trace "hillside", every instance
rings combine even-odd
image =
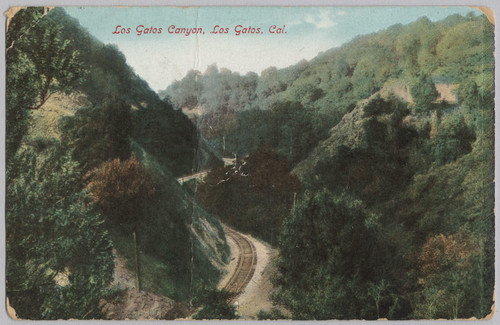
[[[198,196],[204,207],[232,226],[246,231],[279,247],[273,304],[291,312],[292,319],[430,319],[483,318],[492,312],[494,283],[493,144],[493,66],[493,25],[482,15],[470,14],[466,16],[454,15],[435,23],[424,17],[407,25],[395,25],[376,33],[360,36],[343,45],[284,69],[268,68],[260,73],[240,74],[212,65],[204,72],[192,71],[159,93],[194,121],[208,144],[224,157],[236,157],[235,165],[213,170],[199,187]],[[279,308],[261,312],[259,317],[280,318]]]
[[[189,113],[208,142],[219,154],[227,156],[237,155],[242,156],[257,150],[258,146],[268,146],[283,154],[294,164],[305,158],[315,145],[328,137],[329,130],[360,101],[380,90],[388,81],[395,80],[406,87],[409,94],[418,89],[426,78],[431,78],[436,85],[460,85],[470,81],[476,83],[483,92],[491,92],[493,59],[490,54],[493,48],[493,27],[486,17],[471,15],[466,16],[454,15],[435,23],[424,17],[407,25],[395,25],[377,33],[357,37],[337,48],[333,48],[308,61],[303,60],[292,66],[281,69],[270,67],[258,74],[252,72],[242,75],[212,64],[205,72],[191,71],[183,78],[168,86],[160,95],[172,102],[175,107]],[[451,94],[443,89],[442,93],[449,97]],[[296,128],[300,128],[300,132],[293,133]]]
[[[302,181],[306,181],[311,176],[319,161],[325,156],[333,156],[336,148],[344,146],[350,149],[360,148],[363,144],[363,139],[367,136],[363,124],[369,120],[372,116],[365,112],[365,107],[367,107],[371,101],[379,97],[389,101],[392,97],[397,99],[410,105],[414,105],[414,103],[408,87],[404,82],[399,81],[390,80],[371,96],[359,102],[350,112],[345,114],[342,118],[329,132],[329,137],[319,143],[312,151],[307,158],[298,163],[292,172],[299,177]],[[449,90],[457,87],[455,85],[441,84],[436,84],[437,95],[435,103],[443,101],[452,106],[457,103],[456,95]],[[431,116],[413,116],[409,115],[401,123],[411,125],[415,123],[422,126],[431,121]],[[383,121],[384,116],[380,116],[379,120]]]
[[[313,320],[350,319],[455,319],[488,317],[494,305],[494,47],[494,26],[482,15],[453,15],[434,23],[425,16],[407,25],[396,25],[372,34],[359,36],[342,45],[283,69],[271,67],[258,74],[251,71],[244,76],[213,64],[204,72],[192,71],[157,94],[129,67],[123,54],[114,46],[100,43],[61,9],[29,8],[20,10],[10,22],[7,37],[6,242],[7,248],[6,295],[21,319],[182,318],[197,310],[192,318],[238,318],[237,307],[229,303],[238,293],[216,289],[224,269],[247,262],[243,273],[229,275],[242,285],[252,280],[242,297],[241,314],[248,318]],[[230,251],[221,222],[269,244],[254,244],[261,253],[234,240],[237,250]],[[180,183],[176,180],[200,171],[205,176]],[[257,310],[256,301],[269,310]]]
[[[215,287],[229,253],[223,229],[219,221],[204,211],[193,196],[178,184],[176,177],[222,164],[198,137],[196,129],[189,119],[163,101],[127,65],[124,57],[115,47],[102,44],[90,35],[60,8],[45,12],[43,8],[29,8],[20,11],[11,21],[7,38],[14,40],[7,57],[8,74],[7,225],[8,238],[7,297],[20,318],[28,319],[93,318],[113,317],[109,312],[103,313],[100,306],[103,296],[110,302],[123,288],[110,286],[117,256],[121,256],[121,264],[135,275],[137,258],[140,264],[141,291],[187,304],[204,287]],[[157,317],[166,317],[164,309]],[[135,236],[139,247],[133,248]]]

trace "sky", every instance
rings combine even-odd
[[[310,60],[320,52],[339,46],[359,35],[373,33],[398,23],[407,24],[425,16],[434,21],[441,20],[452,14],[466,14],[472,11],[480,15],[480,10],[467,7],[380,7],[188,7],[65,7],[64,9],[101,42],[115,44],[125,56],[128,64],[156,91],[164,89],[174,81],[182,79],[190,69],[194,69],[204,72],[209,65],[216,63],[219,69],[223,67],[242,74],[252,71],[258,73],[271,66],[282,68],[292,65],[303,59]],[[168,32],[173,24],[177,28],[202,28],[201,34],[174,33]],[[216,30],[227,29],[227,33],[211,33],[218,24]],[[274,31],[284,31],[281,33],[270,33],[271,26],[276,26]],[[129,27],[129,33],[113,33],[122,29],[126,32]],[[145,33],[155,28],[157,33]],[[244,33],[244,31],[253,31],[256,33]]]

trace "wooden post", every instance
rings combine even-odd
[[[133,234],[135,249],[136,270],[136,286],[138,291],[141,291],[140,272],[140,266],[139,259],[138,248],[136,232],[134,230]]]

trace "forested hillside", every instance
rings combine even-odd
[[[344,114],[352,110],[357,102],[372,95],[387,83],[395,79],[399,81],[401,91],[407,90],[415,97],[416,109],[435,99],[429,88],[430,84],[466,85],[474,82],[481,91],[488,93],[492,91],[492,26],[485,17],[472,14],[466,17],[453,15],[442,21],[432,23],[426,16],[406,26],[396,25],[377,33],[358,37],[343,45],[320,54],[310,61],[303,60],[295,65],[283,69],[269,68],[258,74],[250,72],[243,76],[224,68],[218,69],[216,65],[210,66],[205,72],[191,71],[182,79],[169,86],[159,94],[172,102],[174,106],[195,117],[198,127],[214,148],[225,155],[245,155],[264,145],[269,146],[295,163],[305,158],[312,148],[321,140],[326,138],[331,127],[338,123]]]
[[[221,222],[269,243],[280,251],[274,266],[256,275],[273,273],[272,300],[276,308],[259,312],[258,318],[329,319],[431,319],[484,318],[493,311],[494,273],[494,27],[484,15],[453,15],[437,23],[423,17],[407,25],[396,25],[372,34],[357,37],[343,45],[281,70],[272,66],[258,74],[251,71],[244,76],[213,64],[204,72],[192,71],[157,94],[128,66],[124,55],[114,46],[102,44],[60,8],[24,8],[8,21],[6,40],[6,297],[21,319],[89,319],[109,317],[102,308],[104,303],[111,304],[127,289],[111,285],[118,255],[124,260],[125,268],[138,277],[142,290],[200,308],[196,317],[235,318],[236,307],[227,304],[234,293],[215,290],[222,266],[232,258],[239,265],[241,256],[231,255]],[[194,179],[180,186],[176,178],[201,170],[210,172],[201,180]],[[168,317],[187,317],[186,307]],[[246,256],[253,264],[256,255]]]
[[[277,289],[273,299],[292,313],[293,319],[377,319],[482,318],[491,313],[494,283],[493,144],[494,127],[493,48],[494,27],[485,16],[470,14],[466,16],[454,15],[435,23],[424,17],[405,26],[397,25],[370,35],[360,36],[345,44],[284,69],[268,68],[259,75],[251,72],[243,76],[213,65],[204,72],[192,71],[160,94],[192,118],[211,147],[222,156],[237,158],[235,166],[221,167],[210,173],[199,189],[199,197],[208,210],[234,226],[248,231],[280,248],[280,257],[274,282]],[[278,317],[276,313],[262,313],[263,317]]]
[[[200,292],[201,288],[213,288],[219,279],[218,267],[226,261],[229,253],[224,233],[219,222],[203,210],[192,196],[177,183],[175,177],[221,164],[199,138],[196,128],[186,116],[163,101],[133,71],[115,46],[101,44],[61,9],[22,8],[9,21],[6,39],[6,66],[7,70],[6,109],[7,132],[6,143],[6,234],[7,254],[6,293],[11,305],[21,319],[88,319],[105,317],[100,306],[103,298],[110,300],[123,289],[110,287],[114,265],[113,248],[125,259],[128,268],[135,271],[137,258],[140,263],[142,289],[186,303]],[[134,238],[138,243],[138,251],[134,252]]]

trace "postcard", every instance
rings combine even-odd
[[[114,7],[11,7],[6,14],[6,193],[6,300],[9,317],[27,320],[175,320],[377,320],[490,319],[494,313],[495,263],[494,171],[494,17],[492,9],[460,6],[368,7]]]

